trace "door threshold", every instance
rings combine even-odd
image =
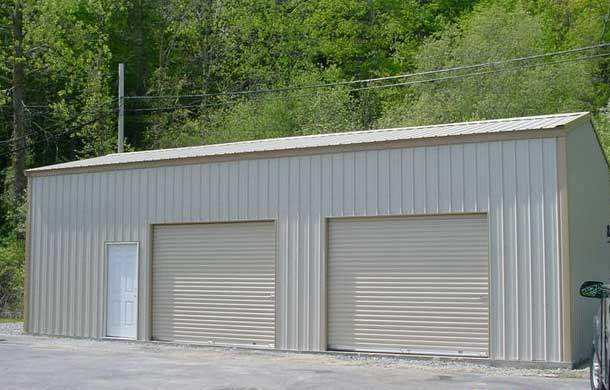
[[[138,337],[128,337],[110,336],[105,336],[101,338],[105,340],[112,340],[131,341],[138,341],[137,338]]]

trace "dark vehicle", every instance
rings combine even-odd
[[[600,299],[600,307],[597,314],[594,319],[594,329],[593,352],[590,369],[590,375],[591,389],[596,390],[610,390],[609,368],[608,365],[608,336],[607,332],[608,324],[608,298],[610,295],[610,285],[595,281],[587,281],[582,284],[580,288],[580,294],[584,297]]]

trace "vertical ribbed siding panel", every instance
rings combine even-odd
[[[94,234],[94,223],[95,219],[93,218],[95,207],[94,201],[95,193],[94,185],[97,181],[93,174],[86,174],[85,179],[83,195],[85,199],[83,203],[84,207],[83,214],[84,245],[78,245],[84,249],[82,261],[83,265],[83,275],[81,276],[83,281],[83,307],[80,308],[80,312],[83,319],[83,337],[92,337],[91,324],[91,311],[93,295],[91,289],[91,279],[93,276],[92,268],[94,263],[92,262],[94,249],[92,245]]]
[[[321,344],[313,347],[316,349],[326,350],[327,346],[327,314],[326,307],[327,299],[326,272],[327,264],[326,251],[327,245],[326,222],[322,217],[320,226],[323,230],[319,232],[321,239],[320,257],[321,261],[319,274],[320,280],[323,285],[324,299],[320,301],[322,305],[318,308],[320,312],[323,325],[320,329],[324,331],[320,335]],[[320,173],[321,189],[321,205],[320,203],[321,216],[330,215],[332,209],[331,194],[332,176],[330,173],[330,155],[324,155],[319,157],[321,169]],[[355,199],[361,198],[360,206],[356,206],[364,213],[366,209],[366,178],[364,173],[366,170],[366,152],[360,152],[355,154],[355,160],[356,168],[361,174],[356,176],[356,181],[361,184],[357,186],[358,190]]]
[[[450,145],[439,146],[439,155],[438,168],[439,174],[438,178],[439,184],[438,183],[439,199],[439,212],[444,213],[448,213],[452,210],[451,199],[452,199],[451,192],[451,164]]]
[[[555,139],[533,140],[351,152],[311,156],[214,163],[32,178],[32,214],[30,319],[32,332],[103,337],[104,299],[104,241],[140,241],[140,338],[149,332],[147,303],[150,292],[147,288],[148,248],[148,224],[168,222],[199,222],[270,218],[277,220],[277,348],[322,350],[326,347],[324,329],[325,217],[366,216],[475,212],[488,213],[491,267],[491,335],[490,354],[493,359],[560,360],[560,334],[556,150]]]
[[[377,215],[379,207],[379,189],[378,185],[379,181],[378,174],[378,153],[374,151],[367,151],[366,156],[367,163],[366,170],[365,194],[366,204],[366,215]],[[335,202],[341,192],[339,188],[339,191],[331,193],[331,201]],[[335,208],[334,213],[330,216],[341,216],[342,213],[335,211],[338,208]],[[337,179],[336,175],[333,176],[333,182]]]
[[[452,205],[451,212],[455,213],[464,212],[464,180],[465,176],[464,169],[464,145],[450,145],[451,171],[451,203]]]
[[[439,212],[439,199],[440,195],[439,186],[439,168],[438,147],[431,147],[426,149],[426,207],[426,213],[430,214]]]
[[[310,313],[309,331],[310,337],[307,344],[315,351],[319,351],[324,349],[320,346],[325,345],[325,317],[321,310],[317,309],[324,307],[324,293],[325,285],[322,273],[323,261],[323,253],[324,247],[322,243],[323,238],[322,231],[323,233],[321,214],[322,199],[321,162],[320,158],[310,158],[310,165],[310,213],[309,234],[310,239],[309,274],[310,276],[308,281]],[[319,328],[321,331],[314,331]],[[352,175],[352,184],[354,179]],[[353,160],[353,153],[351,157]]]
[[[542,140],[543,148],[544,202],[545,223],[544,228],[544,261],[546,269],[545,275],[547,319],[546,323],[547,331],[547,340],[560,340],[561,319],[560,304],[560,287],[559,262],[558,199],[557,166],[556,162],[557,154],[556,141],[552,139]],[[547,358],[553,360],[559,360],[561,355],[561,342],[550,342],[546,344]]]
[[[377,174],[378,178],[378,201],[377,214],[385,215],[389,213],[389,202],[390,198],[389,189],[390,188],[389,181],[389,155],[387,150],[383,150],[378,152],[378,170]],[[343,213],[343,215],[348,215],[350,214]],[[349,191],[349,189],[345,189],[345,191]]]
[[[402,151],[402,197],[402,214],[412,214],[415,212],[414,203],[414,173],[415,169],[414,158],[414,153],[413,149],[407,149]]]
[[[55,198],[54,193],[60,180],[54,181],[53,186],[51,183],[52,178],[41,178],[40,180],[44,182],[40,197],[48,203],[48,207],[41,206],[45,211],[41,223],[45,227],[45,232],[42,237],[46,251],[41,257],[35,260],[41,263],[41,277],[42,283],[40,293],[40,310],[42,318],[41,324],[40,333],[45,333],[54,334],[54,329],[51,314],[52,310],[55,306],[53,304],[53,289],[55,288],[53,274],[55,269],[58,265],[58,259],[55,253],[55,233],[57,226],[52,222],[57,220],[56,213],[58,205],[55,202]]]
[[[545,278],[540,275],[545,275],[544,236],[544,191],[545,185],[543,171],[543,153],[542,142],[529,141],[530,155],[529,161],[530,169],[530,197],[529,201],[530,215],[530,239],[531,245],[529,255],[531,259],[539,259],[531,263],[531,272],[529,279],[531,284],[532,308],[532,323],[541,325],[533,327],[532,338],[532,360],[546,360],[546,354],[545,346],[546,330]]]
[[[97,258],[95,265],[95,272],[98,276],[93,279],[92,287],[94,292],[95,302],[93,327],[94,325],[94,332],[97,337],[103,337],[105,332],[105,296],[104,292],[105,276],[105,242],[118,240],[122,237],[119,234],[123,227],[115,221],[123,221],[117,213],[120,201],[117,197],[117,192],[116,188],[121,186],[119,173],[116,172],[102,173],[100,191],[101,195],[100,200],[101,207],[98,211],[98,217],[101,222],[99,240],[95,245]]]
[[[516,180],[517,180],[516,169],[515,142],[503,142],[501,150],[502,161],[503,195],[504,216],[503,221],[504,260],[506,261],[502,270],[505,290],[512,293],[505,293],[504,298],[504,304],[506,308],[510,309],[510,313],[507,313],[506,328],[506,340],[507,358],[510,360],[518,360],[520,351],[520,337],[524,337],[523,330],[519,328],[519,318],[523,309],[518,306],[518,299],[519,293],[517,281],[517,266],[516,262],[517,250],[517,224],[516,216],[517,212],[516,197]]]
[[[478,210],[477,203],[477,165],[476,161],[477,157],[476,152],[476,148],[477,144],[471,144],[473,143],[464,145],[464,171],[469,173],[464,175],[464,212],[474,212]]]
[[[272,160],[275,177],[274,190],[277,194],[276,198],[278,211],[278,262],[277,264],[278,268],[276,274],[279,279],[279,288],[276,292],[279,294],[277,302],[280,302],[278,323],[276,323],[276,329],[279,329],[278,334],[280,341],[278,346],[282,349],[289,349],[292,341],[289,337],[293,334],[290,328],[291,324],[288,320],[289,318],[289,311],[293,309],[289,304],[288,285],[293,281],[288,278],[289,241],[290,243],[289,219],[288,215],[289,205],[288,187],[289,165],[287,161],[280,165],[278,160]]]
[[[355,180],[356,172],[354,159],[355,157],[354,153],[346,153],[343,156],[342,175],[341,173],[342,187],[344,188],[343,195],[343,200],[342,202],[343,206],[342,215],[354,215],[356,198],[355,200]]]
[[[491,349],[490,354],[493,359],[508,359],[506,343],[507,338],[506,319],[512,316],[505,304],[505,298],[506,292],[504,280],[504,272],[506,261],[504,246],[504,202],[501,143],[494,143],[489,145],[488,153],[482,161],[482,165],[489,165],[489,191],[488,196],[490,200],[489,207],[489,214],[491,278],[490,282],[491,290]]]
[[[285,288],[287,295],[287,304],[290,309],[288,313],[287,321],[289,325],[289,349],[299,349],[301,335],[303,324],[299,322],[300,317],[299,312],[304,309],[300,305],[299,299],[300,291],[302,284],[299,277],[299,266],[301,262],[299,257],[299,253],[301,245],[299,237],[301,219],[299,205],[301,196],[299,184],[300,182],[300,175],[299,158],[290,158],[286,165],[288,165],[288,187],[284,189],[288,191],[288,239],[287,243],[288,249],[288,256],[285,261],[287,266],[287,285]]]
[[[516,241],[517,247],[516,282],[518,294],[518,306],[520,312],[519,319],[519,329],[523,329],[523,333],[519,357],[520,360],[532,360],[532,333],[533,325],[531,321],[532,315],[531,287],[530,278],[531,273],[530,252],[530,201],[529,197],[530,193],[530,180],[528,140],[522,140],[515,143],[516,167],[516,172],[522,172],[517,175],[516,190],[516,204],[521,206],[516,207],[517,213],[517,232]]]
[[[426,205],[426,185],[427,181],[426,172],[426,148],[418,148],[413,150],[413,202],[414,206],[413,213],[418,214],[423,214],[427,212]],[[374,213],[369,215],[375,215]]]
[[[73,299],[71,309],[72,318],[71,319],[71,329],[70,334],[73,336],[82,334],[80,309],[82,306],[82,292],[84,288],[83,282],[82,261],[82,247],[77,244],[83,242],[82,210],[84,209],[81,203],[84,201],[83,197],[78,196],[78,189],[85,190],[83,175],[74,177],[74,184],[71,198],[75,203],[75,209],[73,215],[74,219],[72,224],[73,230],[71,246],[72,246],[73,266],[73,276],[71,280],[73,284],[73,292],[72,290]]]
[[[30,179],[29,197],[30,201],[30,237],[29,241],[30,251],[30,259],[36,259],[40,257],[42,252],[41,247],[42,243],[40,239],[42,235],[40,220],[40,208],[38,204],[44,199],[33,199],[32,194],[36,194],[40,193],[40,181],[36,180]],[[27,296],[29,300],[28,305],[28,322],[27,327],[24,331],[30,333],[38,333],[40,317],[37,312],[39,304],[38,292],[40,288],[40,279],[39,262],[33,262],[29,261],[29,289]],[[39,239],[32,241],[32,237],[36,237]]]
[[[76,309],[81,319],[81,326],[80,335],[87,337],[91,337],[90,333],[90,314],[89,316],[91,294],[89,286],[89,280],[91,272],[91,249],[90,245],[82,245],[82,243],[90,243],[92,238],[91,219],[93,191],[92,185],[93,181],[93,175],[89,174],[83,176],[83,190],[82,209],[80,214],[82,234],[82,241],[77,244],[81,251],[79,261],[81,265],[81,271],[79,275],[81,282],[81,305]]]
[[[47,203],[48,199],[46,178],[42,178],[36,179],[32,178],[31,182],[33,186],[32,202],[36,210],[36,216],[31,222],[34,226],[30,227],[34,233],[31,237],[31,245],[39,249],[35,252],[37,257],[31,256],[30,261],[31,277],[34,282],[31,286],[36,289],[29,292],[33,299],[30,309],[31,310],[30,321],[33,324],[32,333],[42,333],[47,332],[45,314],[45,302],[44,298],[48,293],[48,274],[46,271],[46,265],[51,261],[41,261],[41,259],[49,256],[48,243],[48,214],[49,208]],[[39,199],[33,199],[36,195]]]
[[[258,165],[258,160],[254,160],[252,161],[246,161],[247,165],[246,169],[247,181],[247,201],[244,212],[245,218],[251,220],[260,218],[261,215],[259,198],[260,198],[259,188],[264,187],[259,182],[260,178],[259,175],[260,169]]]
[[[389,165],[390,172],[389,173],[389,180],[390,186],[389,190],[390,202],[390,207],[389,214],[402,214],[402,188],[401,184],[402,174],[402,151],[398,149],[390,150]]]
[[[199,168],[201,168],[201,184],[199,188],[198,196],[197,198],[201,207],[200,220],[205,221],[211,220],[211,205],[212,193],[215,192],[211,187],[210,165],[204,165]]]
[[[248,208],[249,188],[248,161],[240,161],[238,167],[238,180],[237,187],[236,191],[238,196],[238,205],[237,210],[238,214],[235,219],[248,219]]]
[[[366,215],[366,203],[367,199],[366,194],[366,152],[356,152],[354,158],[354,163],[355,167],[354,172],[354,215]],[[327,187],[325,181],[323,181],[323,188],[324,193],[323,197],[327,199],[326,191],[324,191]],[[322,209],[323,215],[328,215],[327,209]],[[324,171],[325,167],[323,166],[322,173],[324,176]]]
[[[569,236],[569,249],[562,245],[562,258],[566,255],[565,250],[569,251],[569,266],[571,281],[570,291],[577,291],[582,280],[606,280],[601,276],[610,274],[610,246],[600,227],[605,226],[610,219],[610,183],[608,179],[608,167],[604,159],[604,152],[599,146],[595,131],[588,122],[568,134],[567,139],[557,141],[560,182],[559,186],[566,185],[568,200],[562,197],[560,203],[563,210],[567,205],[569,228],[567,232]],[[572,357],[576,362],[589,358],[591,351],[590,341],[594,333],[590,320],[599,308],[599,301],[573,295],[571,318],[572,338]],[[566,171],[565,183],[561,183],[561,171]],[[562,217],[560,224],[566,222]]]
[[[55,253],[58,260],[58,266],[54,271],[55,290],[53,292],[54,297],[52,309],[53,313],[53,334],[65,335],[62,328],[64,319],[66,315],[67,306],[63,298],[66,296],[66,289],[64,285],[66,278],[65,250],[66,246],[64,241],[67,218],[70,214],[68,210],[64,210],[66,197],[64,191],[69,177],[62,177],[55,192],[55,198],[58,205],[57,210],[57,222],[58,228],[56,234]]]
[[[293,348],[300,351],[305,343],[308,331],[308,310],[305,292],[307,288],[304,282],[307,278],[304,273],[308,262],[307,256],[308,224],[308,219],[309,213],[306,205],[308,201],[307,173],[308,169],[306,162],[307,157],[300,157],[294,159],[291,163],[291,175],[296,176],[291,183],[291,189],[296,189],[291,194],[291,199],[295,200],[294,211],[297,215],[292,219],[295,223],[294,242],[294,260],[293,277],[298,287],[294,289],[296,305],[299,309],[294,311],[294,318],[290,320],[296,322],[296,346]]]
[[[150,240],[148,238],[148,226],[138,222],[146,219],[146,214],[149,208],[148,204],[150,200],[149,198],[142,199],[138,194],[138,188],[149,188],[148,175],[146,171],[141,174],[135,172],[134,183],[132,186],[130,195],[136,211],[133,215],[130,224],[132,227],[133,235],[131,241],[139,242],[138,253],[138,260],[140,265],[142,263],[141,259],[148,257]],[[139,310],[138,309],[137,337],[144,338],[148,333],[148,326],[149,311],[148,302],[142,299],[143,297],[150,296],[148,274],[148,266],[144,264],[138,267],[139,282],[143,284],[140,290],[142,293],[138,295],[138,299],[137,303]],[[142,243],[137,239],[140,237],[145,237]],[[193,197],[193,190],[191,194]]]

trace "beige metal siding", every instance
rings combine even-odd
[[[325,290],[326,248],[325,217],[374,216],[476,212],[488,213],[490,236],[491,289],[491,338],[490,355],[491,359],[561,361],[560,331],[562,324],[559,308],[556,138],[526,140],[445,145],[200,164],[32,178],[32,219],[30,247],[30,330],[35,333],[92,337],[102,337],[103,291],[103,242],[108,241],[137,241],[141,243],[139,337],[144,338],[150,334],[150,224],[275,219],[277,223],[278,242],[276,347],[283,349],[318,351],[326,348]],[[59,322],[64,307],[72,307],[73,322]]]
[[[593,331],[592,320],[599,307],[598,300],[581,297],[577,292],[581,283],[587,280],[597,280],[608,282],[610,277],[610,241],[606,235],[606,226],[610,221],[610,177],[603,153],[597,142],[593,128],[588,123],[574,130],[568,135],[566,147],[567,167],[567,219],[569,223],[569,252],[562,255],[568,256],[569,264],[564,271],[571,280],[570,289],[566,292],[572,301],[572,313],[565,313],[572,316],[572,330],[571,335],[574,361],[579,362],[591,358]]]
[[[218,345],[232,345],[270,347],[275,346],[275,262],[276,258],[275,227],[273,222],[250,222],[246,223],[165,225],[154,226],[153,249],[153,300],[152,313],[153,317],[152,336],[157,340]]]
[[[328,287],[328,348],[339,350],[473,356],[488,356],[489,346],[489,268],[487,219],[484,215],[438,216],[395,218],[353,218],[330,220],[329,225]]]

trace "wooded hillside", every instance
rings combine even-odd
[[[599,45],[610,39],[609,0],[501,0],[491,1],[449,0],[234,0],[230,1],[158,0],[0,0],[0,249],[0,306],[19,310],[22,274],[24,168],[107,154],[116,151],[117,65],[126,63],[126,106],[125,129],[128,150],[141,150],[273,137],[575,111],[592,111],[606,151],[610,151],[610,46]],[[406,77],[347,83],[343,82],[413,73]]]

